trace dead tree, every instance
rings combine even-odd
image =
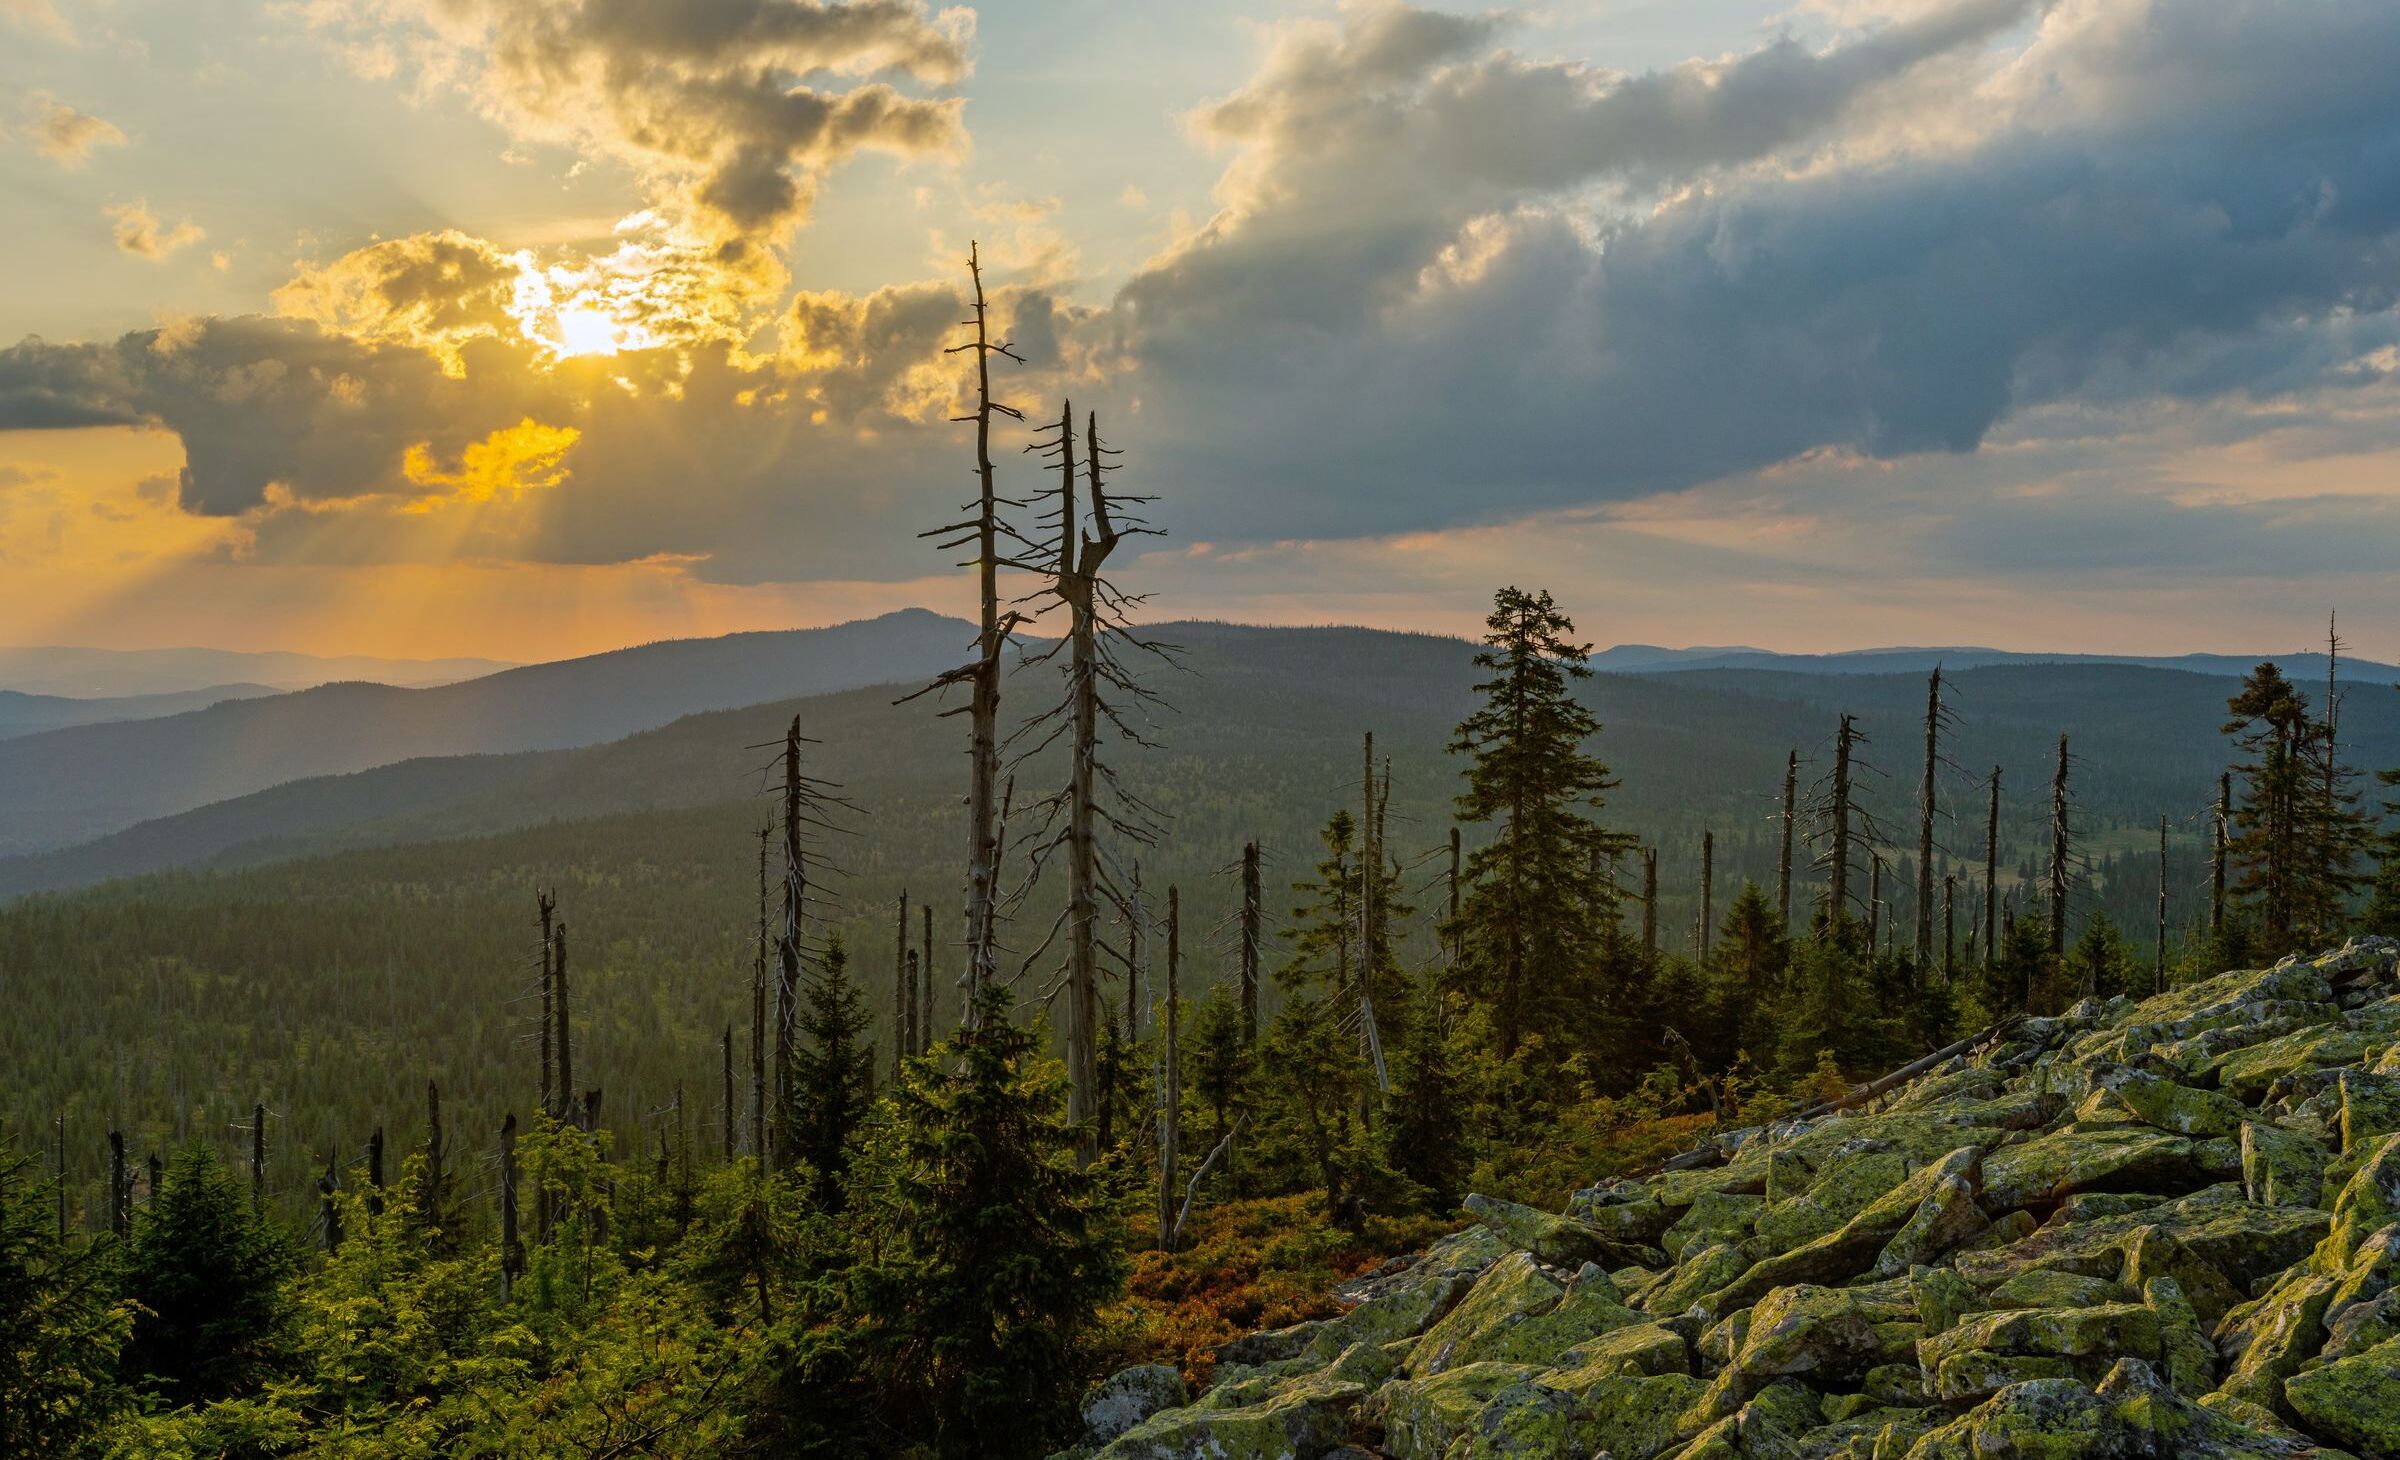
[[[1244,1046],[1255,1046],[1258,1035],[1258,1007],[1262,922],[1262,890],[1260,846],[1254,839],[1244,845],[1241,876],[1242,894],[1239,961],[1240,999]]]
[[[763,1172],[772,1170],[766,1119],[767,975],[768,919],[767,867],[772,831],[771,824],[760,827],[757,875],[756,930],[751,991],[750,1094],[750,1134],[752,1154],[760,1161]]]
[[[736,1105],[733,1056],[734,1042],[733,1026],[729,1023],[724,1029],[722,1037],[722,1152],[724,1161],[729,1164],[734,1160],[736,1147]]]
[[[920,955],[914,947],[906,950],[905,961],[906,995],[904,1027],[909,1056],[913,1057],[923,1052],[923,1022],[920,1012]]]
[[[56,1212],[56,1241],[63,1246],[68,1238],[66,1150],[64,1131],[64,1115],[54,1118],[54,1137],[53,1166]]]
[[[2159,819],[2158,860],[2158,881],[2152,994],[2162,992],[2166,985],[2166,937],[2168,913],[2168,886],[2167,855],[2168,819],[2162,814]]]
[[[1008,342],[992,339],[978,250],[971,244],[969,260],[974,315],[962,324],[973,336],[945,353],[973,352],[977,401],[973,410],[952,420],[975,423],[978,494],[968,517],[918,535],[936,539],[943,550],[971,549],[978,580],[979,620],[975,656],[969,664],[944,672],[919,695],[962,683],[971,687],[969,704],[942,712],[946,715],[965,711],[970,717],[969,841],[965,885],[966,969],[964,1019],[973,1021],[981,991],[996,975],[997,954],[1000,742],[998,716],[1004,653],[1021,616],[1002,612],[998,582],[999,569],[1032,566],[1016,556],[1017,546],[1003,550],[1003,538],[1030,550],[1033,546],[1002,518],[1002,508],[1024,505],[998,496],[990,445],[994,415],[1022,421],[1022,412],[992,398],[990,366],[994,354],[1023,363]]]
[[[782,920],[776,943],[774,1090],[774,1117],[770,1143],[780,1156],[789,1147],[797,1007],[801,974],[801,941],[807,889],[806,860],[802,834],[803,788],[800,767],[801,742],[800,719],[794,714],[783,742],[780,828],[782,841]]]
[[[895,981],[893,990],[892,1019],[893,1032],[891,1078],[896,1089],[901,1079],[905,1059],[910,1055],[914,1029],[908,962],[909,902],[907,891],[904,887],[898,895],[895,952]]]
[[[553,1006],[551,933],[556,898],[550,893],[537,889],[537,912],[540,929],[539,955],[541,1016],[539,1110],[555,1116],[554,1093]]]
[[[1998,896],[1997,892],[1998,828],[2002,768],[1995,765],[1990,772],[1984,889],[1983,931],[1984,935],[1983,960],[1987,969],[1995,964],[1998,933]]]
[[[444,1140],[438,1083],[428,1081],[428,1134],[425,1163],[417,1195],[416,1216],[420,1228],[429,1232],[438,1230],[443,1224],[447,1179],[445,1167]]]
[[[1939,755],[1939,735],[1947,714],[1942,698],[1942,672],[1937,664],[1929,679],[1920,803],[1915,920],[1915,964],[1920,970],[1931,964],[1931,931],[1933,861]]]
[[[146,1202],[154,1202],[163,1183],[164,1171],[163,1161],[155,1152],[146,1157],[147,1187]]]
[[[1448,830],[1447,909],[1447,923],[1449,954],[1453,969],[1464,964],[1463,928],[1461,920],[1462,886],[1461,831],[1454,822]],[[1612,884],[1615,852],[1612,851]]]
[[[1104,729],[1138,746],[1151,743],[1127,714],[1159,701],[1131,673],[1122,652],[1132,648],[1163,655],[1166,649],[1136,635],[1128,613],[1141,599],[1121,593],[1105,575],[1107,561],[1126,537],[1155,532],[1130,512],[1150,499],[1110,492],[1106,482],[1119,454],[1099,438],[1096,413],[1087,415],[1080,462],[1071,403],[1026,449],[1057,467],[1060,488],[1040,523],[1055,543],[1039,565],[1047,572],[1049,602],[1035,617],[1063,608],[1068,618],[1064,637],[1030,661],[1035,665],[1065,654],[1063,697],[1009,737],[1019,764],[1065,737],[1071,765],[1064,788],[1034,806],[1039,819],[1026,885],[1030,888],[1056,854],[1066,857],[1069,886],[1063,921],[1067,947],[1061,985],[1067,1005],[1066,1034],[1070,1121],[1079,1129],[1079,1156],[1091,1160],[1099,1098],[1101,902],[1107,892],[1100,832],[1147,846],[1160,831],[1156,810],[1131,793],[1101,756]],[[1026,964],[1040,960],[1056,937],[1056,928]]]
[[[1942,904],[1943,942],[1941,969],[1946,984],[1954,978],[1956,949],[1954,911],[1956,880],[1955,875],[1945,874],[1943,881]]]
[[[1695,957],[1704,963],[1710,951],[1713,926],[1712,915],[1713,903],[1714,855],[1713,830],[1704,830],[1702,841],[1699,924],[1695,942]]]
[[[1840,717],[1830,791],[1825,806],[1830,835],[1827,913],[1829,926],[1837,926],[1848,914],[1848,884],[1851,856],[1852,826],[1852,757],[1860,737],[1853,717],[1845,713]]]
[[[1866,917],[1866,935],[1868,949],[1872,952],[1877,949],[1883,904],[1882,890],[1884,861],[1879,853],[1870,848],[1870,885]]]
[[[511,1299],[516,1278],[524,1271],[524,1255],[519,1236],[518,1174],[516,1156],[517,1121],[514,1113],[505,1116],[500,1132],[500,1169],[499,1173],[501,1222],[501,1292],[503,1303]]]
[[[574,1085],[572,1050],[567,928],[562,919],[553,926],[551,963],[556,1017],[557,1098],[559,1102],[558,1117],[562,1123],[570,1123],[573,1117]]]
[[[316,1226],[321,1249],[329,1254],[337,1252],[343,1236],[336,1196],[340,1188],[338,1157],[330,1153],[327,1162],[317,1181],[320,1200]]]
[[[920,1008],[921,1028],[916,1047],[920,1053],[930,1051],[935,1041],[938,984],[935,977],[934,914],[932,906],[929,902],[920,905],[922,931],[921,944],[923,954],[920,987],[921,991]]]
[[[2212,939],[2222,935],[2227,885],[2227,863],[2232,807],[2231,772],[2225,772],[2220,775],[2219,795],[2215,811],[2212,842],[2212,872],[2209,929]]]
[[[2068,814],[2069,740],[2063,733],[2058,741],[2052,792],[2051,848],[2049,871],[2049,935],[2050,951],[2054,957],[2064,957],[2066,942],[2070,839]]]
[[[1788,930],[1790,924],[1794,837],[1796,822],[1797,773],[1799,758],[1797,748],[1788,751],[1783,790],[1778,869],[1778,913]]]
[[[110,1234],[121,1242],[129,1236],[130,1216],[129,1177],[126,1164],[125,1143],[121,1131],[112,1129],[108,1136],[110,1152],[109,1205]]]
[[[383,1210],[383,1193],[385,1188],[384,1135],[383,1128],[379,1125],[374,1128],[369,1140],[367,1169],[369,1185],[366,1204],[369,1217],[380,1216]]]
[[[1179,890],[1171,884],[1168,890],[1166,980],[1162,1025],[1158,1139],[1159,1167],[1158,1221],[1162,1249],[1169,1250],[1176,1235],[1174,1193],[1179,1157],[1180,1119],[1179,980],[1180,944]]]
[[[1654,958],[1657,952],[1657,868],[1655,847],[1643,847],[1642,926],[1642,940],[1646,956]]]
[[[265,1133],[266,1113],[262,1102],[254,1105],[254,1116],[251,1128],[252,1144],[250,1166],[253,1211],[263,1210],[265,1183]]]

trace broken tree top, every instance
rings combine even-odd
[[[2223,975],[2139,1002],[2087,1000],[2060,1017],[2028,1020],[1851,1109],[1729,1133],[1683,1169],[1578,1191],[1563,1214],[1473,1196],[1475,1225],[1345,1291],[1346,1315],[1240,1339],[1220,1350],[1211,1389],[1191,1400],[1170,1370],[1123,1374],[1094,1393],[1086,1455],[1106,1460],[1362,1460],[1594,1460],[1990,1460],[1994,1457],[2342,1456],[2400,1460],[2400,941],[2361,938],[2336,952]]]

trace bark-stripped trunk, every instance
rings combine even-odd
[[[385,1141],[383,1128],[379,1125],[374,1128],[369,1141],[367,1166],[369,1186],[366,1204],[369,1217],[380,1216],[384,1207],[385,1173],[384,1151]]]
[[[551,895],[537,890],[537,910],[540,928],[539,959],[541,982],[540,1080],[538,1109],[555,1117],[553,1025],[554,1007],[551,929],[556,902]]]
[[[517,1119],[511,1112],[504,1119],[500,1133],[501,1289],[503,1303],[511,1299],[516,1278],[524,1271],[524,1257],[519,1235],[518,1176],[516,1157]]]
[[[1166,979],[1163,1013],[1162,1058],[1159,1100],[1159,1171],[1158,1216],[1161,1248],[1170,1251],[1175,1232],[1174,1188],[1179,1165],[1180,1109],[1179,990],[1180,934],[1179,891],[1172,884],[1168,890]]]
[[[1851,759],[1856,737],[1855,722],[1851,715],[1840,716],[1830,808],[1832,852],[1827,899],[1829,925],[1836,926],[1849,915],[1848,898],[1851,851],[1850,804],[1851,796]]]
[[[2168,908],[2168,886],[2167,853],[2168,825],[2166,816],[2159,817],[2158,862],[2158,884],[2152,994],[2163,991],[2166,983],[2166,939]]]
[[[1983,962],[1988,969],[1995,964],[1998,935],[1998,896],[1997,891],[1998,829],[2001,776],[2001,768],[1995,764],[1990,774],[1984,890]]]
[[[255,1212],[263,1209],[265,1185],[265,1112],[263,1103],[254,1104],[254,1116],[252,1126],[252,1145],[250,1167],[252,1207]]]
[[[110,1152],[109,1205],[110,1233],[121,1242],[128,1237],[130,1204],[127,1188],[129,1179],[126,1165],[125,1144],[121,1131],[112,1129],[108,1136]]]
[[[972,681],[970,748],[971,769],[968,864],[965,904],[968,964],[965,983],[964,1019],[973,1021],[982,990],[996,975],[996,951],[999,765],[998,710],[1004,637],[997,580],[1000,552],[994,466],[990,450],[993,413],[989,360],[995,346],[989,337],[987,307],[978,254],[971,245],[969,263],[974,295],[973,318],[977,397],[975,413],[976,461],[980,495],[976,530],[979,620],[977,654]]]
[[[1654,958],[1657,952],[1657,862],[1655,848],[1644,847],[1643,852],[1642,926],[1642,940],[1645,954]]]
[[[1699,923],[1695,943],[1695,957],[1704,963],[1710,951],[1713,928],[1713,898],[1714,858],[1713,830],[1704,830],[1702,844]]]
[[[1930,675],[1924,733],[1924,750],[1916,876],[1915,951],[1916,967],[1921,971],[1931,964],[1933,860],[1937,789],[1938,740],[1941,717],[1941,671],[1938,665]]]
[[[2052,797],[2051,852],[2049,875],[2049,938],[2051,954],[2063,957],[2066,945],[2068,880],[2068,861],[2070,854],[2068,811],[2069,740],[2063,733],[2058,740]]]
[[[1954,912],[1956,876],[1947,874],[1943,878],[1942,905],[1943,947],[1941,966],[1943,978],[1946,984],[1954,978],[1956,946]]]
[[[573,1122],[576,1098],[573,1073],[567,927],[562,920],[552,928],[552,971],[556,1018],[556,1048],[559,1112],[562,1122]]]
[[[2209,930],[2213,939],[2222,933],[2227,885],[2227,861],[2232,803],[2231,772],[2224,772],[2220,778],[2220,792],[2216,807],[2213,830],[2211,895],[2209,919]]]
[[[787,729],[783,750],[782,827],[782,923],[778,936],[775,998],[774,1115],[770,1144],[780,1157],[787,1154],[791,1138],[791,1085],[801,964],[801,938],[805,913],[806,873],[801,829],[803,810],[800,764],[800,720],[795,714]]]
[[[1262,921],[1262,885],[1260,848],[1256,840],[1245,843],[1242,865],[1242,907],[1240,927],[1239,989],[1244,1046],[1255,1046],[1258,1035],[1258,1006]]]
[[[904,1061],[912,1052],[914,1028],[908,965],[909,901],[905,888],[899,893],[895,941],[895,968],[892,1004],[892,1053],[891,1080],[895,1089],[900,1082]]]
[[[1792,862],[1795,830],[1798,754],[1796,749],[1788,751],[1786,774],[1784,778],[1778,866],[1778,912],[1788,930],[1791,916]]]

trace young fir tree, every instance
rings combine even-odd
[[[1511,586],[1498,592],[1476,665],[1490,676],[1475,687],[1485,702],[1459,726],[1449,749],[1472,758],[1457,806],[1461,821],[1492,827],[1492,840],[1468,859],[1469,888],[1460,915],[1470,987],[1494,1009],[1503,1058],[1512,1057],[1529,1032],[1588,1027],[1592,1010],[1618,991],[1591,987],[1591,971],[1599,964],[1614,896],[1589,873],[1609,851],[1630,844],[1591,818],[1614,784],[1607,767],[1583,748],[1602,728],[1594,715],[1572,697],[1573,682],[1589,677],[1588,646],[1573,641],[1573,623],[1556,609],[1548,593],[1527,593]]]
[[[1245,1040],[1241,1012],[1229,985],[1216,983],[1194,1009],[1186,1053],[1187,1091],[1209,1115],[1200,1151],[1212,1151],[1249,1107],[1253,1073],[1250,1047]],[[1234,1184],[1233,1151],[1229,1149],[1225,1165],[1219,1168],[1228,1185]]]
[[[274,1373],[288,1350],[294,1312],[284,1284],[298,1264],[287,1238],[252,1208],[246,1188],[208,1148],[194,1145],[168,1162],[162,1187],[138,1217],[122,1290],[141,1309],[124,1354],[125,1370],[175,1404],[196,1404],[246,1393]]]
[[[1755,883],[1746,882],[1725,916],[1709,954],[1709,1009],[1685,1014],[1711,1035],[1707,1041],[1691,1033],[1701,1058],[1718,1067],[1728,1067],[1740,1053],[1768,1051],[1776,1035],[1776,1019],[1786,994],[1786,981],[1792,954],[1786,927],[1773,902]]]
[[[844,1185],[859,1129],[873,1101],[875,1048],[864,1038],[871,1022],[857,985],[848,977],[846,949],[838,935],[831,938],[817,972],[806,982],[799,1026],[803,1039],[793,1056],[793,1156],[806,1163],[813,1174],[813,1200],[824,1209],[837,1212],[844,1205]]]
[[[2065,991],[2069,997],[2094,997],[2105,999],[2131,991],[2133,953],[2106,912],[2096,910],[2066,957],[2064,969]]]
[[[1463,1028],[1464,1001],[1430,978],[1425,980],[1409,1016],[1393,1071],[1389,1150],[1397,1173],[1424,1190],[1438,1209],[1447,1210],[1463,1197],[1473,1164],[1469,1067],[1474,1051],[1460,1046],[1470,1037]]]
[[[2400,798],[2386,798],[2382,807],[2389,827],[2375,838],[2376,865],[2370,888],[2368,902],[2361,919],[2364,931],[2389,936],[2400,936],[2400,818]],[[2382,786],[2400,788],[2400,770],[2385,770],[2377,773],[2377,780]]]
[[[1122,1262],[1099,1175],[1079,1167],[1065,1114],[1065,1080],[1031,1033],[1011,1021],[1008,991],[994,982],[978,992],[971,1023],[927,1059],[912,1063],[894,1095],[896,1120],[875,1181],[887,1202],[885,1250],[856,1277],[852,1307],[863,1319],[888,1433],[924,1444],[945,1460],[1001,1460],[1046,1454],[1067,1434],[1083,1379],[1079,1347],[1100,1305],[1118,1295]]]
[[[57,1238],[52,1218],[54,1189],[33,1181],[34,1161],[0,1146],[0,1456],[73,1456],[84,1452],[123,1397],[115,1381],[118,1357],[134,1317],[133,1310],[115,1297],[112,1245],[92,1242],[73,1248]]]
[[[2335,933],[2358,881],[2353,865],[2365,844],[2368,828],[2351,803],[2348,773],[2332,762],[2334,747],[2323,723],[2314,717],[2305,695],[2272,662],[2259,664],[2228,703],[2229,717],[2223,728],[2245,758],[2234,769],[2242,788],[2226,853],[2235,873],[2235,893],[2255,915],[2259,934],[2271,951],[2286,952]]]

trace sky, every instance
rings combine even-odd
[[[1797,651],[1948,642],[2100,652],[2285,652],[2313,641],[2333,608],[2358,653],[2400,658],[2400,5],[2371,0],[1544,0],[1509,7],[1024,0],[976,8],[865,0],[0,0],[0,641],[546,659],[655,638],[840,621],[910,605],[969,608],[970,576],[924,539],[973,488],[961,334],[972,240],[1011,361],[995,392],[1035,421],[1093,413],[1162,534],[1111,565],[1152,615],[1474,632],[1500,584],[1546,587],[1597,643],[1742,644]],[[1004,491],[1044,490],[1028,426],[1000,436]]]

